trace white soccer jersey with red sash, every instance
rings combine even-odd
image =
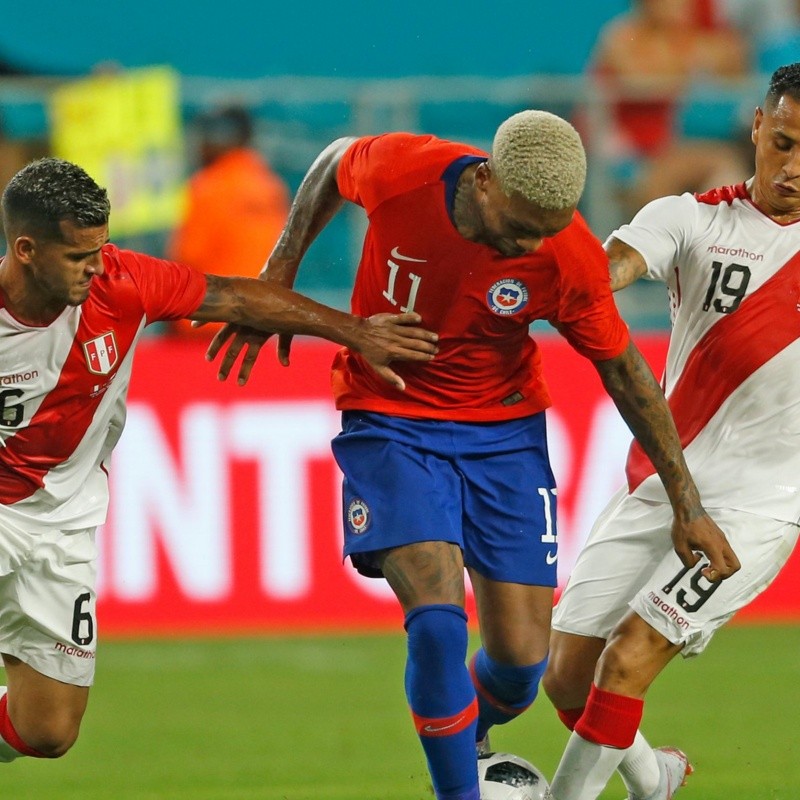
[[[728,507],[792,522],[800,521],[800,222],[781,226],[754,206],[743,183],[697,196],[689,194],[655,200],[612,236],[635,248],[646,260],[649,278],[666,282],[670,292],[673,326],[663,383],[689,465],[706,508]],[[643,499],[666,502],[666,495],[650,461],[634,441],[626,468],[630,492]]]
[[[0,515],[7,515],[29,530],[53,527],[72,530],[103,523],[109,501],[104,463],[118,440],[124,426],[126,397],[135,347],[146,324],[154,321],[183,318],[198,309],[205,292],[205,275],[187,267],[107,245],[103,248],[104,274],[93,279],[89,297],[81,306],[67,308],[50,324],[39,328],[15,320],[0,298]]]

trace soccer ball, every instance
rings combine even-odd
[[[547,800],[549,785],[543,774],[533,765],[521,757],[508,753],[491,753],[478,758],[478,766],[480,793],[481,800]]]

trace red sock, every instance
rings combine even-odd
[[[584,713],[573,730],[586,740],[600,745],[621,749],[629,748],[633,742],[642,718],[644,701],[600,689],[592,684]]]
[[[573,731],[578,721],[584,713],[585,707],[569,709],[556,709],[557,714],[564,725],[571,731]]]
[[[2,698],[0,698],[0,737],[11,747],[23,755],[40,758],[47,758],[48,756],[28,746],[20,737],[13,726],[7,711],[7,694],[3,694]]]

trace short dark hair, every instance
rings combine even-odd
[[[788,95],[795,100],[800,100],[800,61],[795,63],[783,66],[779,68],[772,74],[766,95],[765,102],[765,106],[773,109],[784,95]]]
[[[195,124],[202,139],[216,145],[241,147],[250,143],[253,135],[253,121],[249,112],[245,107],[238,105],[229,105],[208,111],[198,116],[195,120]]]
[[[30,163],[22,169],[9,181],[2,195],[2,208],[3,224],[7,241],[22,232],[52,240],[61,239],[60,222],[68,221],[81,228],[98,227],[108,223],[110,212],[110,204],[106,190],[98,185],[82,168],[73,163],[57,158],[42,158]]]

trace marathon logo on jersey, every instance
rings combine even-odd
[[[354,534],[363,534],[369,526],[370,520],[370,513],[367,505],[361,499],[355,499],[350,502],[347,512],[347,518],[350,528]]]
[[[664,600],[654,592],[649,591],[647,598],[654,607],[660,611],[677,625],[681,628],[685,630],[689,629],[690,625],[689,621],[682,615],[682,612],[677,609],[668,602]]]
[[[99,375],[106,375],[117,365],[119,355],[114,333],[111,331],[100,336],[83,343],[83,347],[89,372]]]
[[[91,651],[88,651],[71,644],[65,644],[57,641],[54,647],[55,650],[68,656],[84,659],[95,659],[95,653]]]
[[[735,247],[719,244],[715,244],[707,247],[707,252],[740,258],[744,258],[749,260],[759,262],[764,260],[764,255],[759,253],[749,251],[742,247]]]
[[[491,310],[498,315],[512,315],[523,309],[527,303],[529,295],[528,290],[524,283],[514,278],[503,278],[493,284],[487,294],[487,301]]]
[[[28,371],[6,375],[0,375],[0,386],[4,386],[30,382],[38,379],[39,375],[38,370],[30,370]]]

